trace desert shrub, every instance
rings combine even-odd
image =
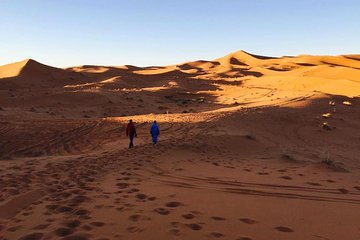
[[[329,150],[323,150],[325,151],[321,152],[320,156],[321,162],[326,164],[329,165],[333,164],[335,162],[331,159],[331,155]]]

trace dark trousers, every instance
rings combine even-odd
[[[158,139],[158,135],[152,135],[152,140],[154,144],[157,144]]]
[[[133,148],[134,146],[133,142],[134,136],[136,134],[129,134],[129,138],[130,142],[129,144],[129,148]]]

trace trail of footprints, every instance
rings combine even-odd
[[[166,217],[172,214],[179,214],[179,211],[184,207],[189,207],[187,205],[177,201],[170,201],[163,203],[158,206],[158,201],[163,201],[154,196],[149,196],[143,193],[138,189],[134,187],[134,183],[130,184],[131,177],[119,177],[116,184],[120,190],[117,193],[122,195],[126,199],[132,197],[136,199],[136,202],[143,202],[143,203],[156,201],[155,202],[153,210],[159,217]],[[200,219],[207,216],[195,210],[185,211],[181,216],[182,221],[171,221],[168,225],[170,234],[174,236],[181,236],[186,231],[195,231],[200,232],[204,231],[204,236],[210,238],[222,238],[226,237],[226,234],[218,231],[209,231],[206,226],[206,224]],[[137,213],[129,216],[129,222],[140,223],[143,221],[149,221],[154,220],[143,213]],[[252,225],[260,223],[258,221],[248,218],[240,218],[235,220],[242,224]],[[141,229],[141,225],[130,226],[127,229],[127,233],[134,234],[142,232],[146,229]],[[116,210],[123,212],[126,211],[133,211],[135,206],[134,204],[124,203],[122,207]],[[273,230],[285,233],[290,233],[294,231],[290,228],[285,226],[275,226]],[[220,216],[210,216],[209,218],[213,221],[225,223],[230,220]],[[236,239],[251,240],[254,238],[247,236],[240,236]],[[123,172],[120,174],[127,176],[127,172]],[[115,203],[119,203],[120,198],[118,198]],[[169,197],[174,197],[173,195],[169,195]]]
[[[182,214],[181,216],[184,221],[180,222],[170,222],[169,225],[170,229],[169,232],[173,235],[177,236],[181,236],[182,231],[186,230],[186,229],[194,231],[203,231],[206,227],[206,223],[202,222],[199,218],[201,217],[205,217],[203,214],[195,210],[193,210]],[[212,231],[204,235],[211,238],[221,238],[226,236],[225,234],[217,231]],[[259,223],[258,221],[248,218],[241,218],[237,219],[240,223],[251,225]],[[273,229],[285,233],[290,233],[295,231],[289,227],[283,226],[277,226]],[[213,221],[220,222],[225,222],[230,220],[223,217],[217,216],[208,217]],[[165,204],[165,206],[173,208],[176,207],[183,206],[185,205],[177,202],[170,202]],[[154,210],[161,215],[167,215],[171,213],[171,211],[161,207],[162,211],[158,212],[158,208]],[[246,236],[240,236],[237,240],[252,240],[253,238]],[[165,210],[166,214],[163,214]]]
[[[329,184],[334,184],[338,182],[332,179],[325,179],[319,181],[326,183],[324,184],[320,184],[322,183],[310,181],[304,182],[305,185],[308,185],[316,187],[320,187]],[[299,167],[295,167],[292,169],[281,169],[277,170],[278,174],[279,172],[280,174],[279,178],[289,181],[294,179],[295,178],[284,174],[286,174],[289,171],[295,172],[298,170],[295,168],[301,168]],[[350,193],[350,190],[345,188],[338,188],[337,191],[342,194],[346,194]],[[256,173],[259,175],[270,175],[274,172],[272,171],[260,171]],[[243,168],[243,171],[247,172],[251,172],[255,171],[253,170],[251,165],[247,166],[249,167]],[[302,173],[298,173],[294,176],[300,177],[304,177],[306,175]],[[354,186],[353,188],[356,190],[360,190],[360,186]],[[262,169],[265,170],[269,168],[265,167]],[[318,173],[312,173],[315,175]],[[341,181],[343,179],[337,179]]]
[[[91,210],[84,207],[92,200],[88,195],[95,192],[99,198],[110,198],[115,195],[113,205],[96,205],[94,209],[113,208],[118,212],[131,212],[128,220],[130,225],[126,230],[130,235],[146,230],[130,224],[145,221],[152,221],[151,217],[146,216],[146,213],[134,212],[137,203],[155,203],[153,210],[159,217],[166,217],[172,214],[179,214],[179,210],[189,206],[176,201],[171,201],[161,204],[162,199],[142,193],[139,189],[142,180],[134,177],[133,172],[138,170],[142,165],[152,161],[152,157],[144,149],[142,154],[138,154],[137,159],[130,162],[123,160],[131,153],[124,152],[105,154],[101,159],[88,156],[72,160],[46,165],[46,169],[35,173],[35,168],[38,162],[25,162],[26,166],[12,166],[8,174],[1,173],[0,190],[0,201],[13,196],[29,191],[34,183],[43,185],[47,192],[44,198],[34,203],[12,219],[12,223],[6,226],[0,222],[0,231],[4,230],[15,233],[21,226],[22,219],[31,215],[37,206],[45,205],[45,211],[42,215],[47,216],[44,222],[33,227],[29,233],[19,238],[21,240],[39,240],[44,238],[49,232],[58,238],[64,240],[84,240],[91,239],[91,230],[107,225],[107,223],[92,219]],[[207,216],[199,211],[192,210],[181,213],[181,222],[169,222],[168,228],[171,235],[180,236],[186,231],[204,232],[204,236],[211,238],[226,238],[226,234],[219,231],[209,229],[201,219]],[[117,191],[113,193],[104,191],[97,186],[97,179],[102,177],[98,174],[119,170],[119,176],[116,180]],[[230,221],[236,221],[240,224],[253,225],[260,224],[257,220],[245,217],[230,220],[220,216],[208,216],[211,220],[220,223]],[[283,233],[293,233],[293,229],[287,226],[274,226],[273,230]],[[251,236],[239,236],[236,240],[253,240]],[[60,179],[59,171],[67,173],[67,179]],[[12,175],[14,170],[25,169],[22,174]],[[78,160],[87,160],[80,167],[76,166]],[[251,165],[242,170],[248,172],[253,172]],[[279,176],[285,181],[292,180],[288,176]],[[258,175],[269,174],[264,168]],[[341,193],[346,194],[348,189],[338,189]],[[281,174],[285,174],[287,169],[277,170]],[[317,183],[307,182],[308,185],[321,186]],[[360,186],[355,186],[354,189],[360,191]],[[326,181],[331,184],[334,180],[330,179]],[[123,154],[125,158],[120,158],[119,154]],[[135,198],[135,202],[131,199],[127,202],[129,198]],[[115,239],[121,235],[113,235]],[[0,236],[0,240],[7,239]],[[159,149],[159,153],[165,150]]]
[[[34,213],[33,208],[44,205],[43,216],[50,216],[43,223],[33,227],[31,233],[25,235],[20,238],[22,240],[32,240],[43,239],[51,230],[53,235],[64,240],[76,240],[89,239],[92,235],[85,232],[89,232],[94,228],[104,227],[105,223],[98,221],[91,221],[91,211],[83,207],[92,200],[87,195],[100,190],[96,186],[96,180],[101,172],[106,173],[108,169],[113,169],[115,161],[119,158],[115,155],[111,154],[102,159],[87,157],[80,157],[76,160],[70,160],[53,164],[50,163],[46,165],[46,169],[35,173],[33,168],[38,162],[26,162],[27,166],[14,166],[10,168],[9,174],[1,175],[0,194],[0,200],[26,192],[32,189],[29,186],[31,182],[44,186],[46,192],[45,197],[23,210],[6,225],[0,224],[0,230],[6,230],[10,232],[15,232],[22,227],[21,222],[28,216]],[[144,194],[138,193],[135,197],[140,201],[145,201],[145,198],[150,201],[156,200],[155,196],[147,198]],[[130,170],[137,170],[140,163],[135,163],[135,167],[123,173],[123,180],[127,180],[131,175]],[[13,172],[10,170],[18,170],[25,169],[25,175],[18,174],[10,176]],[[118,183],[119,193],[122,193],[121,189],[126,189],[130,184]],[[115,165],[120,169],[123,164],[130,165],[124,161],[118,160]],[[133,221],[145,220],[142,217],[135,215],[130,219]],[[139,192],[136,188],[127,189],[127,194]],[[67,179],[60,178],[60,171],[67,173]],[[79,168],[77,165],[77,160],[86,160]],[[131,204],[124,204],[124,207],[132,208]],[[59,219],[68,219],[67,221],[59,223]],[[0,240],[6,240],[6,238],[0,236]],[[16,186],[18,190],[11,191]],[[104,193],[101,197],[107,197]],[[104,207],[102,206],[95,206],[98,208]],[[54,229],[54,226],[60,225]]]
[[[181,219],[184,221],[173,221],[168,224],[170,234],[176,236],[181,236],[184,231],[197,231],[199,232],[207,230],[206,224],[200,219],[206,216],[195,209],[181,214]],[[186,206],[185,204],[175,201],[170,201],[162,204],[162,206],[153,208],[153,211],[161,217],[165,217],[172,214],[179,214],[178,212],[181,208]],[[144,194],[139,192],[136,188],[135,192],[131,185],[120,181],[117,185],[126,192],[131,193],[136,193],[135,197],[140,201],[146,202],[150,201],[161,200],[154,197],[150,197]],[[135,215],[130,215],[129,220],[133,222],[149,221],[153,220],[151,218],[141,214],[133,214]],[[216,231],[211,231],[203,234],[210,238],[221,238],[226,237],[226,234]],[[241,224],[245,224],[249,225],[258,224],[259,222],[255,220],[248,218],[240,218],[236,220]],[[291,228],[284,226],[275,226],[274,230],[285,233],[289,233],[294,232]],[[225,223],[230,220],[220,216],[210,216],[209,218],[213,221]],[[144,230],[136,226],[132,226],[127,229],[129,233],[136,233],[140,232]],[[247,240],[252,240],[253,238],[246,236],[241,236],[236,239]],[[117,179],[123,181],[124,178]],[[171,194],[169,197],[173,197]],[[122,211],[125,209],[121,209]]]

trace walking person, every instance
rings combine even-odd
[[[134,124],[132,120],[130,119],[128,124],[126,128],[126,136],[128,136],[130,141],[129,145],[129,149],[134,147],[133,141],[134,137],[137,137],[136,129]]]
[[[152,135],[152,140],[154,144],[157,144],[158,141],[158,137],[160,133],[160,131],[156,121],[154,121],[151,127],[150,131],[151,137]]]

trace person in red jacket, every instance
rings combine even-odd
[[[126,136],[128,136],[130,140],[129,147],[129,148],[133,148],[134,146],[133,141],[134,137],[137,137],[136,129],[134,124],[131,119],[130,121],[129,119],[129,122],[126,128]]]

